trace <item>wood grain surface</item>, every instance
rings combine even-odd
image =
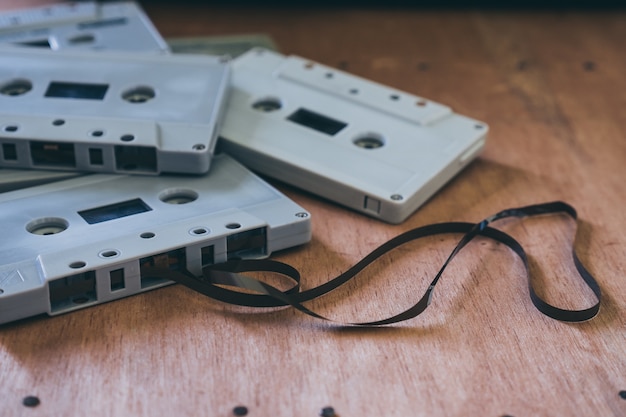
[[[623,12],[454,10],[394,8],[242,8],[145,2],[144,9],[164,37],[265,33],[271,36],[283,53],[294,53],[448,105],[458,112],[489,123],[490,131],[485,153],[405,222],[395,226],[373,220],[287,186],[272,182],[312,213],[313,239],[309,244],[272,256],[301,269],[307,289],[331,279],[389,238],[417,226],[442,221],[477,221],[504,208],[556,200],[570,202],[580,213],[576,250],[601,285],[604,297],[600,314],[591,321],[573,325],[552,320],[538,312],[530,301],[522,263],[508,248],[482,238],[466,247],[445,272],[427,311],[416,319],[386,328],[348,328],[310,318],[287,307],[263,311],[224,305],[177,285],[53,318],[38,318],[0,327],[0,416],[233,416],[235,406],[246,406],[249,417],[317,416],[324,407],[333,407],[337,416],[484,416],[626,416],[626,85],[626,16]],[[382,318],[415,303],[460,237],[451,235],[412,243],[388,255],[336,293],[306,304],[316,311],[344,321]],[[501,222],[502,229],[518,239],[532,257],[533,279],[542,296],[564,308],[585,308],[596,300],[576,275],[569,252],[577,224],[562,216]],[[27,395],[40,398],[36,408],[22,405]]]

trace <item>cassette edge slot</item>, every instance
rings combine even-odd
[[[7,168],[25,168],[59,170],[79,170],[126,173],[156,174],[160,172],[159,165],[159,154],[156,148],[149,146],[141,146],[98,143],[80,143],[45,140],[11,139],[0,136],[0,166]]]

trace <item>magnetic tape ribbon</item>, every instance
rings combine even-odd
[[[527,256],[522,246],[510,235],[489,226],[492,222],[509,217],[520,218],[548,214],[565,213],[577,221],[577,213],[572,206],[563,202],[558,201],[548,203],[503,210],[477,223],[455,222],[440,223],[419,227],[403,233],[381,245],[345,272],[333,279],[319,286],[306,290],[301,290],[301,280],[299,272],[294,268],[284,263],[272,260],[233,260],[203,268],[203,276],[197,277],[178,271],[156,268],[145,269],[144,273],[148,275],[173,280],[209,297],[231,304],[253,307],[276,307],[289,305],[308,315],[333,322],[301,304],[326,294],[350,280],[378,258],[390,251],[406,243],[429,236],[454,233],[463,235],[428,287],[426,291],[416,304],[404,311],[391,317],[377,321],[342,323],[347,325],[364,326],[378,326],[401,322],[415,317],[422,313],[430,304],[434,289],[447,266],[463,247],[477,236],[486,237],[506,245],[517,254],[522,261],[526,270],[530,298],[537,309],[544,314],[556,320],[568,322],[579,322],[591,319],[597,315],[601,302],[601,289],[594,277],[589,273],[577,256],[575,249],[575,238],[572,247],[572,253],[574,264],[580,276],[597,298],[597,303],[587,309],[577,310],[561,309],[550,304],[538,295],[532,284]],[[284,275],[292,279],[296,284],[286,292],[260,281],[240,274],[240,272],[272,272]],[[231,287],[252,291],[252,294],[226,288]]]

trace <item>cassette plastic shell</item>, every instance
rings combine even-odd
[[[44,313],[54,315],[121,298],[166,285],[172,282],[150,282],[146,288],[140,276],[140,259],[184,248],[186,269],[199,276],[202,264],[201,248],[212,247],[213,263],[225,262],[231,255],[230,240],[261,229],[264,240],[250,251],[236,254],[238,258],[263,258],[275,251],[307,243],[311,237],[310,216],[305,210],[224,153],[216,156],[211,173],[205,176],[166,176],[152,177],[96,174],[1,194],[0,243],[0,324]],[[56,307],[52,306],[50,283],[76,281],[91,274],[93,279],[92,296],[83,296],[80,304],[66,303]],[[89,224],[80,213],[88,209],[104,207],[139,198],[152,210]],[[125,288],[113,290],[112,272],[122,270],[124,276]],[[64,222],[67,228],[57,233],[46,234],[45,227],[53,228]],[[197,200],[182,204],[173,204],[189,196],[197,196]]]
[[[484,123],[454,113],[449,107],[348,74],[296,56],[287,57],[269,50],[255,49],[234,60],[229,102],[220,135],[221,147],[252,169],[296,186],[363,213],[391,223],[398,223],[404,220],[480,153],[484,145],[488,128]]]
[[[72,178],[83,175],[79,173],[55,171],[31,170],[4,169],[0,168],[0,193],[48,183]]]
[[[208,171],[225,102],[230,72],[230,64],[220,56],[137,54],[105,51],[101,52],[35,50],[30,48],[2,46],[0,50],[0,91],[9,89],[9,94],[0,94],[0,165],[7,168],[54,169],[99,172],[154,174],[168,172],[201,174]],[[48,97],[51,86],[68,86],[64,94],[71,95],[77,87],[86,86],[92,89],[106,86],[105,96],[97,98]],[[11,95],[10,88],[21,83],[32,88],[24,93]],[[43,162],[34,160],[34,145],[43,150]],[[66,143],[64,153],[53,151]],[[136,95],[145,102],[134,102]]]
[[[117,2],[100,4],[95,2],[74,2],[0,13],[0,42],[35,47],[47,47],[53,50],[79,49],[100,50],[106,49],[145,52],[168,52],[169,47],[140,7],[134,2]]]

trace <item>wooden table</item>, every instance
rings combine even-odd
[[[53,318],[38,318],[0,327],[0,416],[233,416],[238,405],[246,407],[249,416],[317,416],[324,407],[333,407],[337,416],[626,416],[626,209],[626,15],[622,12],[431,10],[399,8],[235,8],[146,2],[144,8],[164,37],[266,33],[273,38],[282,52],[297,54],[451,106],[456,111],[489,123],[491,132],[483,155],[401,225],[392,226],[357,214],[287,186],[274,184],[312,213],[313,239],[308,245],[273,255],[303,271],[305,288],[325,282],[351,266],[379,244],[404,231],[424,224],[446,221],[478,221],[500,209],[555,200],[571,202],[581,217],[576,250],[600,283],[604,297],[600,314],[589,322],[571,324],[555,321],[538,312],[529,299],[524,267],[507,247],[482,238],[467,246],[445,272],[427,312],[415,319],[385,328],[348,328],[313,319],[287,307],[261,311],[224,305],[177,285]],[[306,306],[342,321],[373,319],[389,315],[415,303],[460,236],[449,235],[410,244],[385,257],[344,288]],[[596,300],[576,275],[569,252],[577,225],[566,217],[551,216],[500,223],[501,228],[519,240],[533,258],[534,283],[549,301],[564,308],[585,308]],[[22,405],[26,396],[36,396],[41,402],[36,408]]]

